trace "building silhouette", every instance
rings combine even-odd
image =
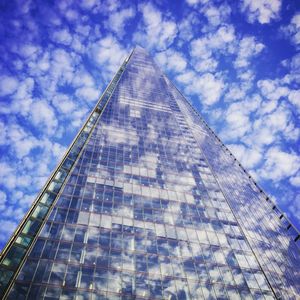
[[[160,70],[145,50],[137,47],[125,61],[111,82],[58,166],[51,176],[29,211],[2,252],[0,259],[0,298],[9,299],[207,299],[300,299],[300,269],[299,234],[285,216],[265,194],[177,89]]]

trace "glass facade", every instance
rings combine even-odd
[[[300,259],[298,233],[240,165],[232,155],[142,48],[136,48],[117,73],[56,171],[39,196],[33,207],[2,254],[0,262],[1,294],[8,299],[240,299],[300,299]]]

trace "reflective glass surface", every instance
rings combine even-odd
[[[9,294],[7,299],[273,299],[277,298],[294,299],[300,296],[299,249],[270,202],[193,109],[142,48],[136,48],[128,63],[126,68],[84,147],[74,164],[51,212],[29,252]],[[43,214],[42,208],[35,213]]]

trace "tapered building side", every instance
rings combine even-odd
[[[125,61],[113,79],[65,155],[3,251],[0,258],[0,298],[15,299],[300,299],[300,269],[299,234],[275,205],[258,186],[182,95],[160,70],[145,50],[137,47]]]

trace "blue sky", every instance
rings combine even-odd
[[[161,1],[100,1],[94,0],[72,1],[36,1],[1,1],[0,18],[0,183],[0,249],[4,245],[77,132],[116,70],[135,45],[140,45],[149,51],[167,75],[193,104],[219,136],[263,188],[286,213],[295,225],[300,229],[300,173],[299,138],[300,90],[300,1],[264,0],[216,1],[201,0]]]

